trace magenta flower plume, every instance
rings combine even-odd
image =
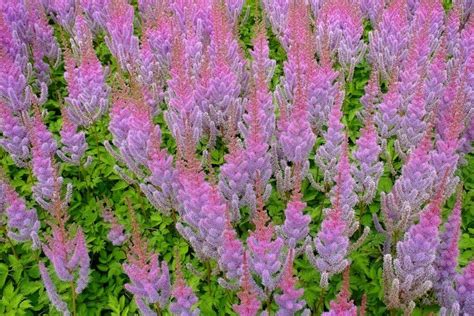
[[[281,229],[285,236],[288,244],[290,248],[295,248],[299,241],[303,241],[307,236],[309,232],[309,224],[311,221],[311,217],[308,215],[304,215],[304,208],[306,207],[306,203],[302,201],[302,194],[299,192],[294,192],[290,201],[289,201],[285,210],[285,220],[283,225]]]
[[[349,239],[346,233],[347,227],[342,215],[342,211],[339,205],[336,204],[333,208],[325,211],[326,215],[321,225],[321,229],[314,240],[314,246],[318,254],[317,258],[313,252],[313,246],[309,242],[306,247],[306,254],[312,265],[316,267],[321,272],[321,279],[320,283],[323,288],[327,288],[329,279],[330,276],[342,272],[349,264],[349,260],[346,258],[349,250]]]
[[[361,200],[367,205],[373,201],[378,185],[378,183],[383,171],[383,163],[380,159],[380,155],[382,150],[379,144],[378,136],[371,117],[368,117],[359,137],[356,142],[357,148],[354,154],[354,158],[358,161],[358,165],[353,168],[353,173],[356,184],[355,185],[355,190],[361,194]]]
[[[318,16],[316,28],[317,30],[316,40],[321,50],[324,45],[323,42],[327,41],[330,51],[337,55],[337,59],[342,68],[347,72],[347,78],[351,80],[355,67],[362,59],[366,49],[364,42],[362,40],[363,29],[362,18],[362,13],[358,5],[349,0],[332,2],[324,2],[321,8],[318,12]]]
[[[25,202],[11,186],[10,186],[5,177],[2,170],[0,168],[0,200],[3,200],[3,206],[8,218],[7,227],[8,225],[8,236],[14,240],[19,242],[32,241],[32,248],[35,249],[39,248],[41,244],[38,234],[40,227],[40,223],[35,209],[28,209]]]
[[[223,233],[223,240],[222,244],[218,250],[219,256],[218,262],[221,270],[224,271],[228,280],[240,279],[242,274],[243,252],[244,252],[242,242],[238,238],[236,233],[229,219],[227,219],[225,229]]]
[[[48,297],[50,301],[57,310],[65,315],[70,315],[70,313],[66,303],[62,300],[60,296],[57,292],[57,290],[52,280],[46,267],[43,262],[39,262],[39,267],[41,278],[45,287]]]
[[[0,147],[7,151],[18,166],[25,166],[26,162],[30,155],[30,142],[28,138],[27,130],[20,117],[14,115],[10,108],[0,101]]]
[[[177,194],[177,199],[180,204],[179,211],[183,219],[183,223],[177,223],[177,230],[189,241],[196,252],[202,258],[218,258],[218,249],[222,244],[222,238],[225,227],[227,205],[216,187],[205,181],[203,172],[184,169],[179,171],[178,178],[180,188]]]
[[[58,156],[64,161],[75,165],[79,165],[82,158],[87,148],[87,144],[85,138],[85,133],[81,131],[78,131],[78,126],[72,122],[70,120],[66,112],[62,110],[62,114],[63,124],[60,133],[62,146],[60,150],[57,151]]]
[[[30,123],[29,131],[29,135],[32,145],[32,171],[38,182],[33,186],[33,192],[34,198],[38,201],[52,201],[55,190],[55,184],[62,184],[62,178],[57,176],[57,173],[54,164],[53,157],[57,150],[57,145],[52,135],[43,122],[38,108],[35,111],[35,116]]]
[[[406,2],[402,0],[397,0],[391,2],[387,8],[381,14],[380,19],[375,28],[369,35],[369,60],[380,72],[383,78],[388,79],[391,77],[392,73],[397,66],[400,58],[408,43],[408,39],[407,35],[409,31],[409,25]]]
[[[239,297],[240,303],[239,305],[235,304],[233,306],[233,310],[240,316],[256,316],[259,309],[260,309],[261,305],[260,301],[257,298],[257,294],[254,289],[252,283],[252,277],[250,273],[249,267],[247,263],[247,254],[245,251],[243,255],[242,275],[240,281],[240,287],[241,289],[237,295]]]
[[[452,212],[444,226],[444,232],[441,233],[440,238],[440,242],[437,249],[436,258],[434,262],[436,273],[433,279],[433,287],[439,302],[441,306],[449,309],[456,300],[456,294],[453,282],[456,275],[456,269],[458,262],[459,251],[458,244],[460,236],[461,214],[461,196],[459,193],[456,203]]]
[[[119,63],[121,69],[131,71],[138,56],[139,48],[138,38],[133,34],[134,7],[125,0],[116,0],[111,2],[105,23],[107,34],[105,41],[110,50]]]
[[[342,115],[341,109],[343,100],[342,92],[338,96],[331,110],[329,117],[328,129],[323,135],[325,142],[322,146],[319,147],[315,156],[315,162],[323,173],[324,175],[324,181],[327,183],[333,183],[337,172],[337,163],[341,152],[344,139],[344,126],[341,121]]]
[[[140,234],[138,224],[136,220],[134,212],[129,204],[132,226],[131,244],[128,257],[127,262],[123,264],[123,269],[131,281],[125,285],[125,289],[134,295],[135,301],[140,311],[145,315],[153,314],[148,304],[158,304],[161,308],[165,308],[171,295],[171,289],[168,266],[164,261],[160,263],[158,259],[158,255],[150,253],[147,249],[147,243]]]
[[[392,260],[392,254],[386,254],[384,258],[384,268],[385,300],[389,308],[401,308],[407,312],[412,311],[415,306],[414,301],[426,293],[433,285],[432,281],[436,273],[434,263],[439,242],[438,232],[441,221],[440,215],[442,205],[444,201],[443,197],[445,184],[443,184],[436,195],[424,209],[420,216],[419,222],[411,226],[405,234],[403,239],[397,243],[397,252],[396,257]]]
[[[350,300],[350,295],[349,288],[350,284],[349,273],[349,267],[345,269],[343,276],[343,280],[342,287],[336,299],[330,302],[330,310],[321,314],[324,316],[358,316],[357,309],[352,300]]]
[[[68,85],[68,95],[65,99],[67,105],[67,110],[70,118],[76,125],[87,126],[99,119],[107,110],[109,102],[110,87],[106,83],[106,75],[107,69],[103,68],[94,51],[92,45],[92,38],[90,32],[86,32],[80,40],[79,46],[77,49],[80,56],[80,62],[75,61],[66,51],[65,58],[65,64],[66,70],[64,74],[65,79]],[[78,16],[76,20],[76,33],[79,33],[81,26],[85,27],[82,16]]]
[[[297,312],[302,310],[306,304],[305,300],[301,300],[304,290],[302,289],[297,289],[296,286],[297,279],[293,275],[293,271],[294,251],[292,248],[288,253],[282,278],[279,284],[279,288],[282,290],[282,294],[275,295],[275,300],[279,307],[279,309],[276,315],[280,316],[284,316],[293,315]],[[309,315],[309,310],[305,310],[302,315]]]
[[[198,299],[191,288],[187,286],[182,274],[180,262],[177,262],[175,272],[176,276],[171,295],[174,300],[170,305],[169,309],[174,315],[185,316],[196,316],[200,314],[200,310],[197,308],[192,309],[194,305],[198,302]]]
[[[474,263],[472,260],[463,270],[462,274],[456,276],[457,293],[457,297],[460,307],[460,313],[463,315],[469,315],[474,313]]]
[[[89,281],[90,261],[83,233],[81,229],[79,228],[74,237],[70,238],[64,227],[64,219],[59,224],[52,227],[52,236],[47,237],[47,243],[43,247],[44,252],[51,262],[58,277],[61,281],[69,282],[74,281],[74,275],[77,270],[78,276],[75,281],[76,283],[75,292],[78,294],[84,290]]]
[[[279,237],[274,238],[275,230],[267,213],[263,207],[262,196],[257,196],[257,212],[254,217],[255,229],[247,238],[247,243],[249,250],[249,260],[253,271],[261,278],[263,286],[270,291],[274,289],[277,285],[278,278],[277,273],[281,270],[282,262],[281,253],[283,244],[283,240]]]

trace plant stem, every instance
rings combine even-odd
[[[19,258],[15,249],[14,245],[12,241],[9,237],[7,231],[5,231],[5,236],[12,249],[13,254],[17,261],[19,261]]]
[[[157,315],[157,316],[161,316],[162,314],[162,313],[159,303],[157,303],[155,304]]]
[[[75,316],[77,315],[76,308],[76,294],[74,285],[74,281],[72,281],[70,282],[71,286],[71,292],[72,310],[72,315]]]
[[[320,309],[321,307],[321,314],[324,309],[324,300],[326,292],[326,289],[323,288],[321,291],[321,293],[318,301],[316,305],[315,311],[318,312]]]

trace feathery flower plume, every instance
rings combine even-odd
[[[316,25],[316,39],[320,52],[324,45],[323,42],[327,41],[329,48],[333,55],[337,55],[337,60],[347,74],[347,79],[351,81],[355,67],[361,60],[365,54],[366,46],[362,40],[363,29],[362,18],[362,12],[357,4],[349,0],[344,0],[340,1],[325,1],[318,13],[318,17]]]
[[[84,154],[87,148],[87,145],[85,137],[85,133],[82,131],[78,131],[78,126],[71,121],[68,116],[65,109],[62,109],[62,127],[60,132],[62,147],[57,152],[58,156],[64,161],[75,165],[79,165],[80,161]]]
[[[92,46],[92,36],[85,25],[82,15],[76,16],[76,23],[75,27],[76,33],[76,41],[79,47],[72,46],[77,52],[76,60],[71,56],[70,52],[66,50],[65,55],[65,71],[64,76],[68,86],[68,97],[64,98],[67,104],[67,111],[71,121],[80,126],[88,126],[100,118],[107,110],[109,101],[110,89],[106,83],[106,78],[107,68],[104,69],[98,59]]]
[[[32,241],[32,248],[36,249],[40,247],[41,243],[38,236],[38,232],[40,228],[40,223],[35,209],[28,209],[24,201],[10,185],[7,180],[3,170],[0,167],[0,200],[4,200],[2,204],[8,217],[7,227],[8,225],[8,236],[13,239],[19,242],[24,242],[30,240]],[[3,210],[1,207],[0,211]]]
[[[113,55],[117,60],[120,67],[123,71],[132,71],[138,56],[139,48],[139,43],[138,38],[134,34],[133,26],[134,14],[134,8],[125,0],[112,0],[107,12],[107,17],[105,23],[107,34],[105,41]]]
[[[456,276],[457,293],[457,297],[460,307],[460,315],[469,315],[474,313],[474,263],[472,260],[464,269],[462,273]]]
[[[427,66],[427,71],[425,80],[424,84],[425,88],[426,110],[430,112],[435,108],[442,97],[447,79],[447,59],[446,36],[441,41],[441,42],[433,57],[429,62]]]
[[[361,131],[360,137],[356,141],[357,148],[354,155],[359,165],[353,168],[353,173],[356,184],[355,185],[355,190],[363,195],[359,198],[367,205],[370,204],[374,199],[378,185],[379,180],[383,172],[383,163],[380,159],[381,150],[377,133],[371,115],[366,118],[365,126]]]
[[[55,20],[68,32],[72,33],[77,8],[76,7],[76,0],[49,0],[47,3],[47,9],[52,13]]]
[[[123,269],[130,279],[130,283],[125,284],[125,288],[134,295],[135,302],[140,310],[144,315],[148,315],[152,314],[149,304],[156,304],[161,309],[165,308],[171,295],[171,288],[168,267],[165,261],[160,263],[158,259],[158,255],[149,252],[146,242],[140,233],[134,210],[132,208],[130,201],[127,201],[130,214],[132,227],[131,242],[129,253],[127,257],[127,262],[123,264]]]
[[[302,201],[302,196],[301,192],[294,191],[292,195],[291,200],[289,201],[285,210],[285,220],[283,225],[281,228],[282,232],[283,232],[289,247],[295,248],[298,242],[305,240],[309,232],[309,224],[311,221],[311,217],[308,215],[304,215],[304,208],[306,207],[306,203]]]
[[[63,301],[59,295],[46,267],[43,262],[39,262],[39,267],[41,278],[46,289],[49,300],[58,311],[63,313],[64,316],[69,316],[70,312],[68,308],[66,303]]]
[[[370,20],[370,21],[373,26],[376,25],[382,12],[383,12],[384,6],[384,1],[376,0],[360,0],[359,5],[360,5],[360,9],[363,15]]]
[[[111,208],[106,204],[106,206],[101,205],[102,213],[102,217],[106,222],[110,224],[110,229],[107,235],[107,237],[115,247],[121,245],[128,239],[128,235],[124,231],[124,226],[119,223]]]
[[[226,223],[225,229],[223,233],[223,241],[221,245],[218,250],[219,257],[218,261],[220,269],[225,272],[226,277],[228,280],[232,280],[239,279],[242,274],[243,252],[244,252],[242,242],[238,238],[236,233],[232,226],[229,218],[227,218]]]
[[[402,101],[399,90],[399,85],[394,75],[390,81],[389,89],[387,93],[383,97],[382,102],[377,106],[377,110],[375,114],[374,120],[378,129],[378,133],[383,141],[387,139],[396,134],[400,127],[400,123],[401,119],[399,113],[402,103]]]
[[[272,222],[264,208],[263,199],[260,193],[257,197],[257,210],[254,218],[255,230],[251,232],[247,239],[247,243],[249,250],[249,260],[253,271],[260,276],[262,283],[267,290],[271,291],[277,286],[278,278],[277,272],[280,271],[282,264],[282,252],[283,240],[277,235],[274,239],[275,230]]]
[[[370,75],[370,77],[368,82],[364,89],[366,94],[360,98],[360,102],[365,106],[364,111],[369,113],[374,109],[375,109],[377,104],[381,102],[381,93],[379,77],[379,73],[377,70],[373,70]]]
[[[350,282],[349,272],[350,270],[348,266],[344,271],[343,276],[343,282],[342,287],[336,299],[330,302],[330,310],[321,314],[324,316],[357,316],[357,308],[354,304],[352,300],[350,300],[350,290],[349,292]]]
[[[402,308],[405,312],[410,313],[415,307],[415,300],[425,294],[433,285],[432,280],[436,273],[434,265],[439,239],[438,233],[441,220],[440,215],[443,202],[445,183],[442,184],[436,195],[424,209],[420,216],[419,222],[411,227],[405,234],[403,239],[397,243],[397,252],[396,257],[392,259],[392,255],[387,253],[384,257],[384,269],[383,273],[385,288],[385,301],[389,309],[398,308]]]
[[[106,26],[107,14],[107,8],[109,8],[110,0],[79,0],[80,6],[86,17],[90,30],[96,34],[100,32],[101,30],[105,30]]]
[[[275,295],[275,302],[279,305],[279,309],[276,315],[280,316],[284,316],[293,315],[297,312],[302,310],[306,304],[305,300],[301,300],[304,290],[302,289],[297,289],[296,286],[297,278],[293,277],[293,272],[294,250],[290,249],[288,253],[282,278],[279,284],[279,288],[282,290],[282,294]],[[309,315],[310,311],[307,309],[305,309],[302,315]]]
[[[27,130],[22,121],[21,118],[13,114],[12,110],[1,101],[0,102],[0,147],[9,153],[17,166],[22,167],[26,165],[26,161],[30,156],[30,142],[28,138]]]
[[[178,255],[176,259],[175,280],[171,294],[174,299],[169,308],[173,315],[186,316],[197,316],[200,312],[199,308],[192,309],[193,305],[195,305],[198,301],[198,299],[189,286],[187,286],[182,273],[180,259]]]
[[[259,309],[260,309],[261,305],[260,301],[257,299],[257,295],[253,287],[251,279],[252,278],[249,267],[247,263],[247,254],[245,251],[243,255],[242,275],[240,281],[240,285],[241,291],[236,295],[239,297],[240,303],[239,305],[235,304],[233,306],[234,311],[241,316],[256,316]]]
[[[291,1],[285,0],[263,0],[262,4],[265,13],[271,25],[273,33],[275,34],[285,49],[288,49],[289,45],[288,23],[290,4],[291,6]]]
[[[458,244],[460,236],[461,214],[461,194],[459,193],[454,207],[447,221],[444,226],[444,232],[441,233],[440,238],[440,242],[437,248],[436,258],[434,262],[436,273],[433,278],[433,286],[436,295],[441,306],[449,309],[456,300],[456,294],[453,283],[456,275],[456,269],[458,262],[459,251]]]

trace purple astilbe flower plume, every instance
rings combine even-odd
[[[154,315],[148,304],[157,304],[161,310],[167,306],[171,293],[171,289],[169,273],[167,264],[163,260],[160,265],[158,255],[150,253],[147,249],[147,244],[143,237],[141,236],[134,211],[128,201],[132,225],[131,243],[127,262],[123,264],[123,269],[130,279],[130,283],[125,284],[125,288],[134,295],[135,301],[141,312],[145,315]]]
[[[43,262],[39,262],[39,267],[41,278],[45,287],[49,299],[55,308],[65,316],[69,316],[70,312],[68,308],[66,303],[61,299],[60,295],[59,295],[46,267]]]
[[[369,59],[372,65],[378,69],[383,79],[389,79],[392,75],[392,73],[397,66],[400,60],[404,56],[408,42],[409,24],[407,10],[406,1],[402,0],[394,0],[386,7],[381,14],[379,22],[375,26],[374,30],[369,33]]]
[[[285,210],[285,220],[283,225],[281,228],[282,231],[290,248],[295,248],[299,241],[303,241],[307,236],[309,232],[309,224],[312,218],[308,215],[304,215],[304,208],[306,207],[306,203],[302,201],[302,195],[300,191],[295,190],[292,195],[291,200],[289,201]]]
[[[447,55],[446,42],[445,37],[441,41],[440,45],[436,51],[433,57],[427,67],[427,71],[425,81],[426,106],[426,110],[429,112],[433,110],[440,100],[443,94],[444,88],[447,78]]]
[[[255,229],[247,238],[247,243],[249,250],[249,259],[252,270],[261,278],[263,286],[268,290],[271,291],[277,286],[278,278],[277,272],[281,270],[282,262],[281,253],[283,244],[283,240],[277,236],[274,239],[275,230],[272,222],[264,208],[262,194],[257,194],[257,210],[254,219]]]
[[[80,5],[87,18],[87,21],[91,30],[95,33],[97,33],[102,30],[106,28],[107,13],[107,9],[110,4],[110,0],[79,0]]]
[[[385,301],[389,309],[400,308],[409,314],[415,308],[415,301],[433,287],[433,278],[436,274],[434,263],[439,242],[438,232],[441,221],[440,215],[443,202],[445,183],[443,183],[436,195],[421,213],[419,222],[411,226],[405,234],[403,239],[397,243],[396,257],[393,259],[391,254],[384,255],[384,269],[383,273],[385,288]]]
[[[354,304],[352,300],[350,300],[350,292],[349,290],[350,286],[349,265],[344,271],[343,276],[342,287],[336,299],[330,302],[330,310],[321,314],[324,316],[357,316],[358,314],[357,308]],[[362,308],[359,314],[362,315]]]
[[[277,36],[280,42],[286,50],[288,49],[289,43],[288,24],[289,12],[291,1],[285,0],[262,0],[262,6],[267,17],[271,25],[273,33]]]
[[[252,281],[253,282],[249,267],[247,263],[247,254],[245,251],[243,255],[242,275],[240,279],[240,287],[241,289],[237,295],[239,297],[240,303],[239,305],[235,304],[233,306],[233,310],[240,316],[256,316],[261,304],[257,297],[257,293],[253,287]]]
[[[402,104],[402,100],[399,91],[399,85],[397,81],[395,76],[393,76],[390,82],[389,88],[387,93],[383,97],[382,102],[377,106],[377,110],[375,113],[374,120],[378,129],[378,133],[383,141],[387,139],[396,134],[400,126],[401,119],[399,113]]]
[[[343,100],[342,92],[340,92],[332,107],[329,117],[328,129],[323,135],[325,142],[322,146],[319,147],[315,156],[315,162],[323,173],[325,183],[333,183],[337,172],[337,164],[341,151],[342,146],[344,139],[344,126],[341,121],[342,115],[341,109]]]
[[[52,13],[55,20],[68,32],[72,33],[74,25],[74,22],[76,14],[76,0],[49,0],[47,3],[47,9]]]
[[[57,150],[57,145],[51,133],[47,128],[42,119],[38,107],[36,107],[34,118],[29,123],[28,131],[30,140],[32,145],[32,171],[37,180],[37,182],[32,189],[34,198],[42,205],[42,201],[49,202],[53,200],[56,184],[61,185],[63,179],[57,175],[57,171],[54,165],[53,157]]]
[[[198,301],[198,299],[191,288],[185,282],[181,268],[181,264],[179,255],[176,262],[175,276],[175,280],[171,294],[174,301],[170,303],[169,309],[174,315],[181,316],[196,316],[200,314],[199,308],[192,308]]]
[[[39,248],[41,244],[38,236],[38,232],[40,228],[40,223],[35,209],[28,209],[25,202],[11,186],[10,186],[2,169],[0,167],[0,200],[3,200],[3,206],[8,218],[7,227],[8,225],[8,236],[13,239],[19,242],[24,242],[30,240],[32,241],[32,248],[35,249]],[[0,205],[0,211],[3,211],[2,205]]]
[[[95,53],[92,44],[92,35],[88,32],[81,31],[82,37],[76,50],[78,50],[79,60],[75,60],[67,50],[65,53],[65,71],[64,76],[67,83],[68,95],[65,99],[67,105],[67,111],[71,120],[76,124],[82,126],[88,126],[97,120],[107,111],[109,100],[110,89],[106,82],[106,74],[108,70],[103,68]],[[83,24],[82,16],[76,17],[76,33],[79,34],[79,30]]]
[[[426,40],[430,51],[433,51],[438,44],[443,30],[444,30],[445,18],[445,12],[443,6],[441,2],[425,0],[420,0],[419,5],[414,13],[413,19],[411,22],[410,28],[411,28],[410,32],[414,33],[418,32],[425,27],[427,28],[429,34]]]
[[[372,25],[376,25],[378,21],[379,17],[383,11],[384,7],[384,1],[376,0],[360,0],[359,5],[360,5],[360,9],[365,17],[369,19]]]
[[[347,74],[347,79],[351,81],[355,66],[360,62],[366,50],[366,46],[362,40],[363,29],[362,20],[362,14],[358,5],[350,0],[343,0],[341,1],[325,1],[318,13],[318,17],[316,25],[316,41],[320,52],[324,45],[323,42],[326,41],[332,54],[337,54],[337,60]]]
[[[138,37],[135,36],[133,32],[134,8],[125,0],[113,0],[108,8],[105,24],[107,33],[105,41],[111,52],[117,60],[122,71],[132,71],[133,68],[138,57],[139,49],[139,44]]]
[[[414,150],[410,154],[406,162],[402,168],[401,176],[396,180],[391,192],[387,194],[383,192],[381,194],[381,207],[384,218],[385,230],[390,236],[397,231],[404,232],[413,222],[417,220],[420,208],[429,198],[432,193],[433,183],[436,174],[434,169],[429,160],[430,155],[430,151],[432,147],[431,133],[427,132],[424,138]]]
[[[62,111],[62,127],[60,132],[62,147],[57,152],[58,156],[64,161],[75,165],[79,165],[84,154],[87,148],[87,145],[85,137],[85,133],[82,131],[78,131],[78,126],[69,119],[68,115],[64,109]]]
[[[210,43],[205,57],[209,61],[204,63],[201,70],[201,75],[203,78],[200,89],[201,97],[201,109],[207,116],[205,121],[207,128],[212,128],[212,123],[218,128],[227,128],[228,125],[235,126],[241,118],[242,110],[242,102],[240,95],[247,85],[247,77],[244,60],[239,46],[232,31],[232,25],[228,17],[224,4],[218,1],[212,1],[211,20],[212,31],[210,37]]]
[[[447,221],[444,226],[444,232],[441,233],[440,238],[440,242],[437,248],[436,258],[434,262],[434,265],[436,273],[433,279],[433,287],[438,300],[441,306],[450,309],[456,300],[456,294],[453,283],[456,275],[456,269],[458,262],[459,251],[458,244],[460,236],[461,214],[461,194],[459,193],[454,207]]]
[[[107,235],[108,240],[115,246],[120,246],[128,239],[128,235],[124,232],[124,226],[119,223],[111,208],[106,204],[106,206],[101,205],[102,211],[102,217],[106,222],[110,224],[110,229]]]
[[[279,288],[282,290],[282,294],[275,295],[275,300],[279,307],[279,309],[276,315],[281,316],[288,316],[293,315],[297,312],[302,310],[305,307],[306,303],[305,301],[301,299],[304,292],[304,289],[297,289],[296,286],[297,278],[293,277],[293,272],[294,250],[290,249],[288,253],[282,278],[279,284]],[[310,315],[310,311],[307,309],[305,309],[302,315]]]
[[[369,80],[365,88],[365,95],[360,98],[360,102],[365,106],[364,111],[369,114],[376,106],[380,102],[381,96],[379,77],[379,72],[376,70],[372,70]]]
[[[26,165],[26,161],[30,155],[30,142],[28,138],[27,130],[22,121],[21,118],[13,114],[11,109],[0,100],[0,147],[7,151],[18,166],[22,167]]]
[[[383,172],[383,163],[380,159],[381,150],[377,133],[371,116],[366,118],[365,125],[361,132],[360,136],[356,142],[357,148],[354,153],[354,157],[359,164],[353,168],[353,173],[356,184],[355,185],[355,190],[361,194],[360,200],[367,205],[371,203],[375,196],[379,180]]]
[[[75,281],[75,291],[78,295],[83,291],[89,282],[90,260],[87,250],[85,239],[81,228],[78,228],[75,236],[71,237],[65,226],[68,216],[62,208],[65,207],[58,198],[54,203],[54,215],[56,223],[52,225],[52,236],[48,236],[46,244],[43,245],[43,251],[51,262],[58,277],[61,281],[73,282],[75,278],[74,274],[77,270],[77,278]]]
[[[474,313],[474,263],[472,260],[464,269],[462,273],[456,276],[457,295],[457,299],[459,303],[460,307],[460,315],[470,315]]]
[[[215,186],[207,182],[204,178],[204,173],[195,162],[194,165],[180,166],[177,177],[180,187],[177,193],[177,199],[180,205],[179,211],[183,221],[177,224],[177,230],[189,241],[199,257],[203,259],[218,258],[218,249],[222,244],[222,236],[225,228],[226,214],[227,207],[225,201]]]
[[[242,242],[238,238],[236,232],[232,226],[229,218],[227,218],[226,223],[225,229],[223,233],[223,239],[222,244],[218,250],[219,258],[218,262],[221,270],[225,272],[226,278],[229,280],[233,280],[240,279],[242,274],[243,252],[244,252]]]

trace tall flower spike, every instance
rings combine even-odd
[[[401,97],[399,91],[398,83],[396,80],[395,76],[393,76],[390,82],[389,88],[387,93],[383,97],[382,102],[377,106],[377,110],[375,114],[374,120],[377,126],[378,132],[382,139],[387,139],[395,134],[398,130],[400,126],[400,121],[401,119],[399,113],[401,106]]]
[[[304,208],[306,207],[306,203],[302,201],[302,194],[299,192],[293,192],[292,197],[285,210],[285,220],[283,226],[281,228],[287,240],[288,245],[292,248],[296,247],[299,242],[305,239],[309,232],[309,224],[311,221],[311,217],[308,215],[304,215]]]
[[[232,226],[229,217],[226,221],[226,226],[223,235],[223,241],[221,246],[218,250],[219,256],[219,260],[218,260],[220,269],[225,272],[226,277],[228,280],[232,280],[239,279],[242,274],[243,252],[244,252],[242,242],[238,238],[236,232]]]
[[[68,97],[64,98],[67,105],[67,111],[71,121],[78,125],[88,126],[100,118],[107,110],[109,102],[110,87],[106,83],[107,68],[103,68],[95,53],[92,44],[92,36],[88,30],[81,15],[76,16],[76,23],[75,27],[76,33],[76,42],[78,42],[79,47],[72,46],[77,51],[77,55],[78,60],[74,60],[68,51],[65,52],[65,66],[66,70],[64,74],[65,79],[68,85]],[[86,32],[82,31],[85,27]]]
[[[330,302],[330,310],[321,314],[324,316],[357,316],[357,308],[354,304],[352,300],[350,300],[350,293],[349,288],[350,284],[349,267],[347,267],[344,272],[343,275],[342,287],[336,299]]]
[[[444,226],[444,231],[440,236],[440,242],[437,249],[436,258],[434,262],[436,273],[433,279],[433,287],[439,302],[441,306],[449,309],[456,300],[456,294],[453,282],[455,278],[458,261],[459,252],[458,245],[460,235],[461,215],[461,194],[458,193],[457,201],[452,212]]]
[[[374,126],[373,121],[371,116],[366,118],[366,122],[364,127],[361,131],[360,137],[356,141],[357,148],[354,154],[359,166],[353,167],[353,173],[356,184],[354,189],[361,194],[363,195],[359,198],[367,205],[373,201],[377,189],[379,180],[383,172],[383,163],[380,159],[381,149],[378,138],[377,132]]]
[[[62,127],[60,133],[62,146],[60,150],[57,151],[58,156],[64,161],[75,165],[79,165],[84,154],[87,148],[87,145],[85,137],[85,133],[82,131],[78,131],[78,126],[72,122],[70,120],[64,108],[62,111]]]
[[[282,252],[283,240],[279,237],[274,238],[275,230],[272,222],[264,208],[263,199],[260,194],[257,197],[257,211],[254,218],[255,229],[247,238],[247,244],[249,249],[250,263],[252,270],[259,275],[265,288],[271,291],[277,286],[278,272],[281,268],[282,264],[282,260],[281,256]]]
[[[127,262],[123,264],[123,269],[131,281],[125,285],[125,289],[134,295],[135,302],[143,314],[150,315],[151,308],[147,305],[157,303],[161,309],[166,308],[171,292],[171,288],[168,267],[165,261],[160,264],[157,254],[153,254],[148,251],[146,242],[141,235],[134,211],[131,206],[130,201],[127,201],[129,209],[132,225],[131,243]]]
[[[186,316],[196,316],[200,314],[200,310],[197,308],[193,309],[192,307],[197,303],[198,299],[189,286],[187,286],[183,276],[181,268],[180,258],[178,255],[176,259],[175,280],[172,291],[172,296],[175,300],[171,303],[169,308],[173,315]]]
[[[464,269],[462,273],[456,276],[457,293],[457,297],[460,307],[460,315],[470,315],[474,313],[474,261],[471,261]]]
[[[105,221],[111,225],[107,237],[115,247],[123,244],[128,238],[127,234],[125,234],[123,225],[121,225],[118,221],[111,208],[107,204],[105,207],[101,204],[102,212],[102,216]]]
[[[240,300],[240,305],[234,304],[232,309],[240,316],[256,316],[261,304],[257,297],[256,293],[252,286],[251,276],[248,264],[247,263],[247,254],[248,253],[244,252],[243,257],[243,264],[242,268],[243,272],[240,281],[241,291],[237,294]]]
[[[67,31],[71,33],[74,25],[74,21],[76,13],[77,8],[76,7],[76,0],[51,0],[46,3],[48,8],[53,14],[54,19]]]
[[[119,63],[120,67],[123,71],[132,71],[138,56],[139,48],[139,43],[138,38],[134,34],[133,24],[134,16],[134,8],[125,0],[116,0],[111,2],[105,23],[107,34],[105,41],[110,50]]]
[[[419,222],[411,227],[405,234],[403,239],[397,243],[397,254],[393,260],[391,254],[384,255],[384,267],[385,301],[389,309],[398,308],[402,308],[405,312],[409,313],[414,309],[415,305],[414,301],[425,294],[433,285],[432,281],[435,274],[434,262],[439,241],[438,231],[441,220],[441,208],[444,201],[443,197],[444,193],[445,183],[442,184],[436,195],[424,209],[420,216]]]
[[[0,102],[0,132],[3,136],[0,136],[0,147],[9,153],[17,166],[21,167],[26,165],[26,161],[30,155],[30,142],[28,138],[27,130],[22,121],[21,118],[13,114],[12,110],[1,101]]]
[[[9,184],[2,169],[0,167],[0,199],[5,203],[2,203],[8,218],[7,227],[8,225],[8,236],[13,239],[19,242],[24,242],[30,240],[32,241],[32,248],[37,249],[41,245],[38,234],[40,227],[40,223],[35,209],[27,209],[25,202]],[[0,214],[2,211],[2,205],[0,205]]]
[[[62,314],[66,316],[70,315],[70,313],[66,303],[63,301],[59,295],[46,267],[43,262],[39,262],[39,267],[41,278],[45,287],[48,297],[53,305],[58,311],[64,313]]]
[[[91,30],[96,34],[100,32],[101,30],[106,28],[107,13],[107,9],[110,4],[110,0],[79,0],[81,8],[84,12],[86,17],[87,17],[87,21]]]
[[[282,278],[278,287],[282,290],[282,294],[278,295],[275,295],[275,302],[279,305],[279,309],[276,315],[281,316],[293,315],[297,312],[302,310],[306,304],[305,300],[301,300],[304,290],[302,289],[297,289],[296,286],[297,279],[293,276],[293,272],[294,250],[290,249],[288,253]],[[302,315],[309,315],[310,313],[308,309],[304,310]]]

